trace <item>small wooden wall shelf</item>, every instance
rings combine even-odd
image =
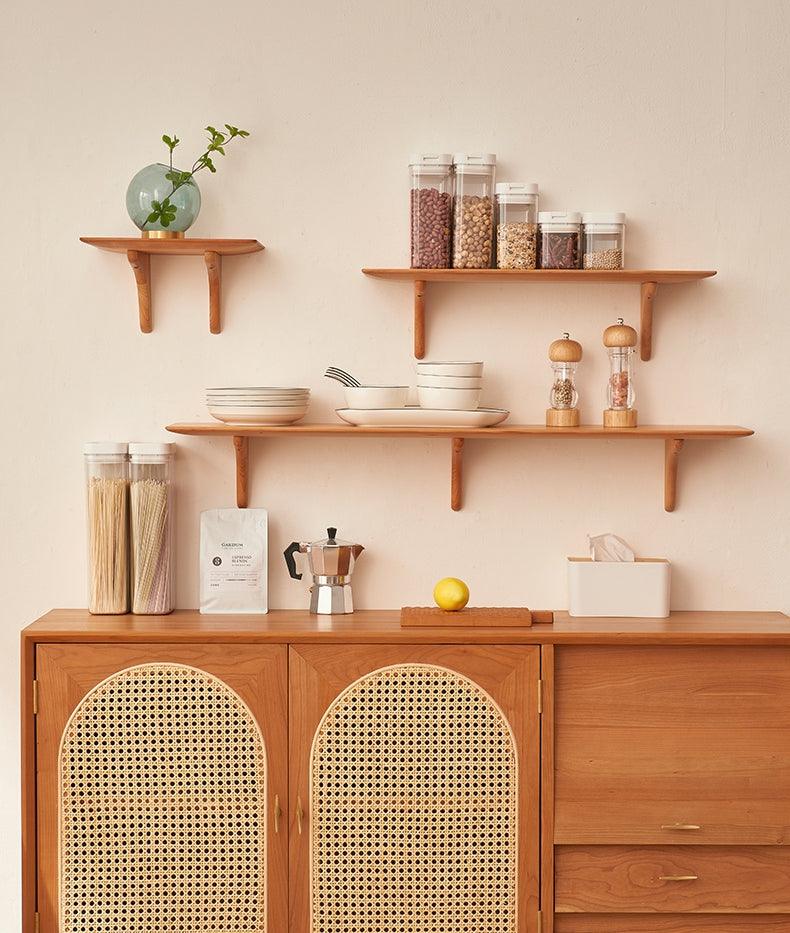
[[[432,282],[481,283],[497,284],[508,283],[600,283],[639,284],[641,288],[640,315],[640,352],[642,360],[647,361],[652,355],[653,314],[656,291],[659,285],[692,282],[716,275],[714,270],[505,270],[493,269],[470,270],[391,268],[363,268],[363,274],[374,277],[413,282],[414,293],[414,357],[423,360],[426,350],[426,329],[425,322],[427,285]]]
[[[192,256],[202,255],[207,269],[209,289],[209,329],[212,334],[219,334],[221,330],[221,277],[222,257],[257,252],[265,248],[256,239],[216,239],[210,238],[148,239],[141,237],[80,237],[82,242],[100,249],[125,254],[132,268],[137,286],[140,328],[143,333],[150,333],[153,329],[151,302],[150,269],[150,255]]]
[[[669,512],[674,511],[677,500],[677,480],[679,456],[686,440],[718,440],[746,437],[755,433],[750,429],[738,426],[667,425],[641,425],[635,428],[604,428],[598,425],[583,425],[573,428],[555,428],[542,425],[502,425],[497,427],[460,429],[456,427],[356,427],[345,424],[306,424],[266,426],[238,426],[215,423],[179,423],[168,425],[166,430],[178,434],[196,436],[226,436],[232,438],[236,457],[236,490],[238,507],[245,508],[249,501],[249,439],[271,437],[417,437],[442,437],[451,440],[451,507],[455,512],[461,510],[463,498],[463,453],[466,440],[503,440],[527,437],[544,437],[574,439],[663,440],[665,449],[664,490],[664,509]]]

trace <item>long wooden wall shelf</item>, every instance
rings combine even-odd
[[[645,425],[630,429],[609,429],[596,425],[584,425],[574,428],[553,428],[542,425],[503,425],[498,427],[461,429],[453,427],[356,427],[343,424],[304,424],[280,426],[238,426],[215,423],[179,423],[168,425],[167,430],[181,435],[202,436],[226,436],[232,438],[236,460],[236,494],[238,507],[245,508],[249,501],[249,439],[271,437],[385,437],[448,438],[451,442],[451,508],[455,511],[461,510],[463,498],[463,451],[466,440],[503,440],[527,437],[558,437],[569,439],[663,440],[665,449],[664,468],[664,509],[669,512],[674,511],[677,499],[677,481],[679,456],[686,440],[718,440],[746,437],[755,433],[750,429],[738,426],[664,425]]]
[[[496,284],[509,283],[602,283],[637,284],[641,286],[640,316],[640,356],[646,362],[652,355],[653,314],[656,291],[659,285],[694,282],[715,275],[715,270],[506,270],[493,269],[471,270],[393,268],[363,268],[363,274],[373,277],[412,282],[414,293],[414,357],[423,360],[426,350],[426,297],[427,285],[432,282],[481,283]]]
[[[151,255],[191,256],[202,255],[207,269],[209,290],[209,329],[212,334],[219,334],[221,330],[221,284],[222,256],[247,254],[264,250],[263,244],[254,239],[183,238],[179,239],[146,239],[142,237],[79,237],[82,242],[100,249],[125,254],[132,268],[137,286],[140,328],[143,333],[150,333],[153,329],[151,301],[151,286],[150,259]]]

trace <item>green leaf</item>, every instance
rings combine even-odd
[[[225,151],[223,147],[219,145],[217,145],[214,149],[223,155],[225,155]]]
[[[163,143],[164,141],[167,146],[172,148],[173,143],[172,139],[168,136],[166,135],[161,136]]]
[[[157,211],[161,211],[162,207],[161,203],[157,200],[153,200],[152,203],[152,208]]]
[[[154,211],[149,214],[146,219],[145,223],[149,223],[153,222],[157,220],[159,216],[158,212]]]
[[[245,130],[238,130],[238,135],[242,136],[243,137],[248,137],[250,136],[250,132]]]
[[[168,215],[162,215],[160,222],[163,227],[167,228],[170,224],[172,218],[171,217],[170,219]]]
[[[171,206],[171,204],[169,198],[170,197],[166,197],[162,203],[161,206],[164,211],[168,210]]]
[[[179,183],[182,173],[177,170],[174,170],[166,173],[165,178],[175,184]]]

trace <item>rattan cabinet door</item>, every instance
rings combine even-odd
[[[287,923],[287,828],[277,814],[287,810],[287,650],[286,646],[215,645],[113,645],[39,646],[35,657],[40,700],[37,721],[38,901],[42,933],[282,933]]]
[[[537,707],[540,650],[531,647],[401,646],[301,646],[289,649],[291,818],[290,933],[533,933],[537,929],[539,825],[539,719]]]

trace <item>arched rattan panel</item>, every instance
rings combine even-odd
[[[454,671],[427,664],[400,664],[374,671],[349,686],[326,712],[314,738],[311,766],[311,889],[312,933],[515,933],[517,926],[517,760],[513,734],[499,706],[478,685]]]
[[[262,735],[248,707],[229,686],[201,670],[180,664],[150,663],[119,671],[95,687],[77,706],[62,735],[60,763],[60,933],[262,933],[266,930],[265,845],[266,760]]]

